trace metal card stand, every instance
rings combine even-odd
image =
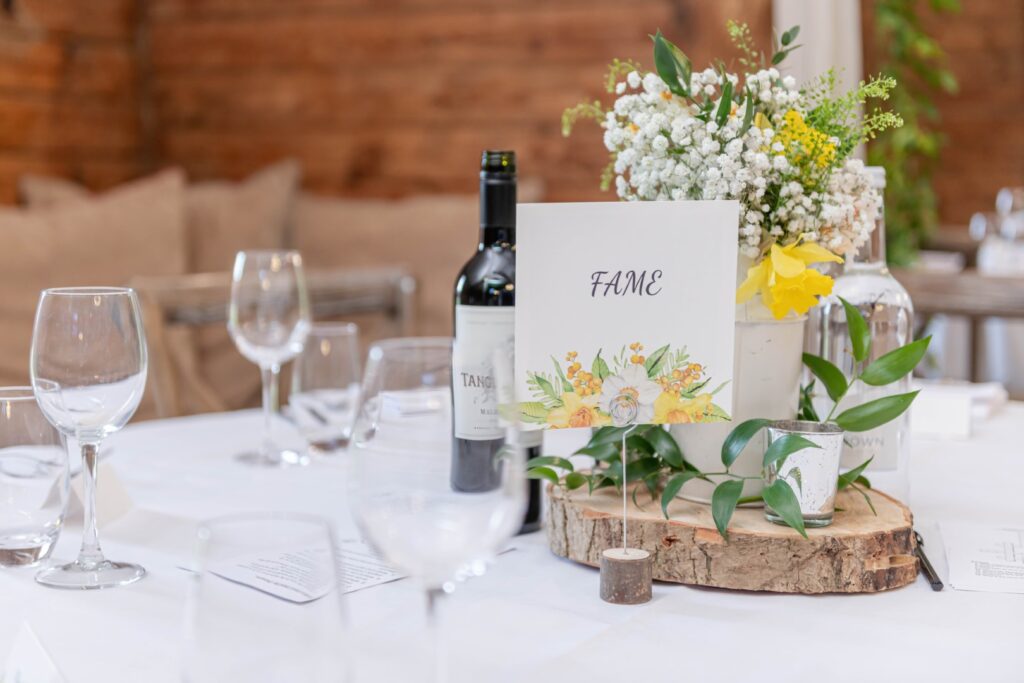
[[[628,520],[627,451],[626,441],[628,436],[637,426],[638,405],[634,397],[621,393],[613,402],[610,413],[615,427],[630,427],[622,433],[621,448],[622,478],[622,547],[610,548],[603,551],[600,563],[600,596],[604,601],[615,604],[641,604],[650,601],[652,594],[652,558],[649,552],[641,549],[628,547]]]

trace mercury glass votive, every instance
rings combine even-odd
[[[766,429],[766,448],[776,441],[789,434],[797,434],[818,445],[818,448],[805,448],[789,455],[779,468],[776,462],[769,465],[765,474],[767,486],[780,478],[786,481],[797,496],[805,527],[822,527],[830,525],[833,520],[839,471],[845,431],[833,423],[821,423],[808,421],[788,420],[775,422]],[[767,520],[780,524],[786,523],[766,504],[765,513]]]

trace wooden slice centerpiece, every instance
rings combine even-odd
[[[915,580],[918,569],[909,508],[879,491],[867,491],[878,515],[874,515],[860,494],[845,489],[837,495],[837,510],[832,526],[807,530],[809,539],[804,539],[795,530],[766,521],[763,509],[737,508],[729,528],[729,541],[722,539],[715,527],[709,506],[677,498],[669,507],[669,519],[665,519],[658,501],[651,501],[646,489],[636,494],[641,507],[630,510],[627,546],[649,551],[653,557],[653,579],[662,581],[723,588],[805,594],[878,592],[908,585]],[[622,546],[622,495],[610,487],[588,495],[585,488],[569,492],[549,486],[545,526],[553,553],[590,566],[599,566],[603,550]]]

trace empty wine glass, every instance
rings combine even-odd
[[[35,397],[46,419],[67,436],[76,438],[81,448],[83,463],[84,501],[83,540],[77,560],[70,564],[46,568],[35,579],[44,585],[67,588],[102,588],[131,583],[143,577],[146,571],[139,565],[106,561],[100,547],[95,510],[96,479],[99,448],[104,438],[124,427],[136,410],[143,394],[147,370],[147,351],[138,298],[132,289],[109,287],[72,287],[42,291],[36,315],[31,351],[30,370]]]
[[[325,520],[304,515],[267,513],[224,517],[202,523],[197,530],[194,563],[186,603],[182,678],[188,683],[280,683],[286,681],[309,683],[341,683],[347,679],[346,643],[339,573],[331,528]]]
[[[360,378],[360,365],[358,339],[358,327],[352,323],[317,323],[312,326],[304,348],[295,361],[292,373],[292,384],[289,402],[292,418],[307,440],[313,453],[332,453],[347,446],[354,418]]]
[[[352,513],[366,540],[389,562],[418,580],[427,594],[428,629],[435,642],[433,680],[444,680],[444,657],[438,652],[435,610],[438,597],[453,589],[453,581],[467,566],[495,556],[521,525],[526,502],[523,449],[511,429],[505,445],[486,464],[493,469],[492,489],[468,493],[452,489],[451,480],[453,435],[451,394],[452,340],[447,338],[392,339],[377,344],[370,350],[349,454]],[[494,373],[499,381],[512,373]]]
[[[281,365],[301,352],[308,334],[311,318],[301,256],[296,251],[244,251],[238,253],[234,266],[229,311],[228,329],[239,351],[260,368],[263,386],[262,397],[264,428],[262,445],[257,453],[243,453],[239,459],[250,464],[269,466],[300,465],[308,463],[308,455],[277,447],[273,437],[273,421]]]

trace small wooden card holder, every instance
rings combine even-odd
[[[600,597],[608,603],[632,605],[648,602],[652,596],[652,559],[650,553],[644,550],[633,548],[608,548],[602,552],[600,563]]]

